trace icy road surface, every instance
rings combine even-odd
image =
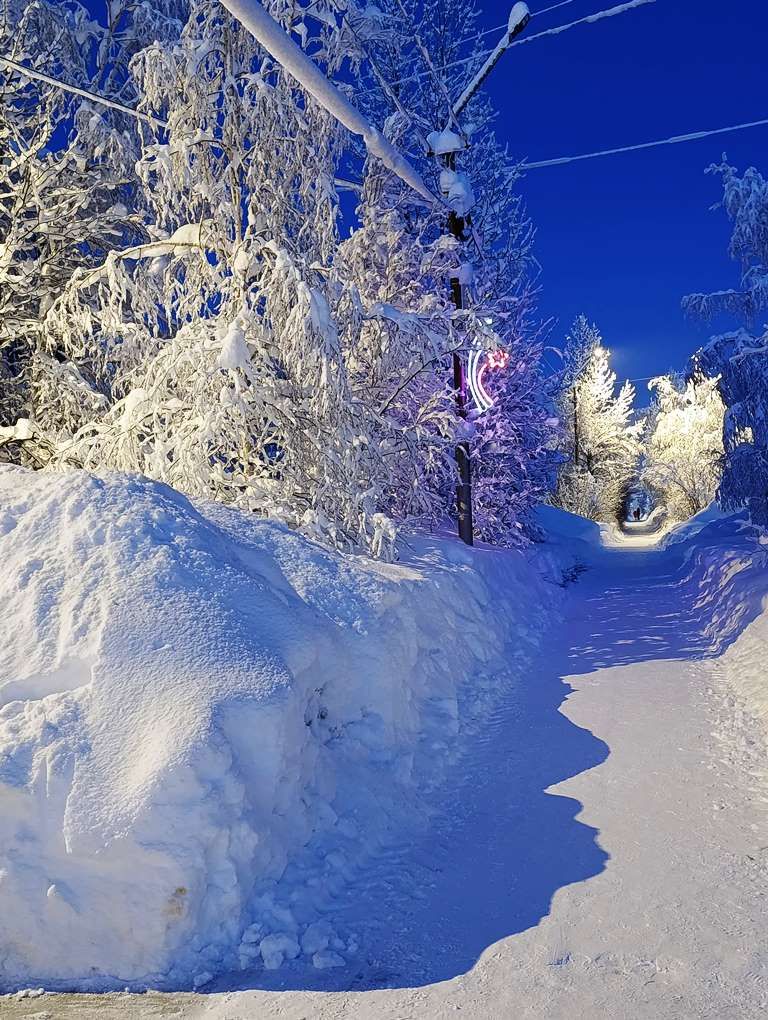
[[[173,1016],[216,1020],[363,1018],[465,1018],[535,1020],[750,1020],[764,1017],[768,1008],[768,816],[765,729],[738,704],[720,655],[750,620],[731,626],[735,609],[713,588],[742,568],[738,556],[715,576],[704,571],[697,584],[678,546],[662,549],[639,525],[625,543],[607,548],[570,589],[565,627],[544,641],[545,652],[530,683],[512,693],[455,768],[443,792],[437,823],[414,845],[394,844],[345,894],[331,920],[336,927],[355,932],[362,950],[354,966],[311,974],[278,972],[266,988],[263,973],[238,975],[206,995],[54,996],[0,1002],[2,1019]]]

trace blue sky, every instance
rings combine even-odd
[[[552,340],[559,338],[580,310],[597,321],[614,356],[614,366],[622,376],[640,377],[684,366],[687,358],[713,329],[684,319],[679,301],[686,292],[719,289],[737,284],[737,267],[727,259],[728,223],[723,211],[708,211],[721,195],[717,178],[703,171],[725,151],[736,166],[755,165],[768,174],[768,126],[686,144],[531,171],[521,187],[537,230],[537,248],[543,271],[541,310],[560,321]],[[655,4],[548,39],[515,48],[504,57],[487,84],[499,112],[498,133],[516,155],[534,160],[583,152],[768,117],[768,4],[763,0],[659,0]],[[527,35],[613,5],[620,0],[577,0],[561,9],[532,20]],[[484,0],[484,28],[503,22],[510,5]],[[551,0],[528,0],[531,11],[548,6]]]

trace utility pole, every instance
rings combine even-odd
[[[574,424],[574,464],[578,467],[580,463],[580,441],[578,417],[579,410],[578,403],[578,381],[574,381],[572,393]]]
[[[465,230],[470,224],[470,208],[473,200],[469,183],[456,172],[456,153],[467,146],[466,139],[456,134],[447,125],[442,133],[434,132],[427,138],[434,153],[442,161],[441,187],[450,210],[446,224],[447,230],[460,244],[466,241]],[[496,65],[515,37],[523,31],[529,22],[531,16],[526,3],[516,2],[511,10],[506,33],[479,71],[464,90],[450,113],[449,122],[458,125],[458,118]],[[463,427],[455,448],[458,477],[456,500],[459,538],[466,544],[472,546],[474,541],[471,446]],[[463,426],[467,419],[467,383],[464,362],[459,353],[453,353],[453,385],[458,415]],[[450,280],[451,293],[455,308],[459,311],[465,308],[465,285],[460,275],[453,275]]]
[[[457,495],[458,534],[462,541],[471,546],[474,542],[471,466],[471,453],[469,439],[465,437],[459,439],[455,449],[455,454],[458,472]],[[467,398],[466,375],[463,361],[458,352],[452,354],[453,364],[453,383],[458,415],[463,425],[467,418]],[[465,242],[465,218],[452,210],[448,216],[447,227],[452,236],[460,242]],[[460,311],[465,307],[464,286],[459,275],[450,277],[450,286],[455,308]],[[455,152],[449,152],[442,157],[446,169],[455,174],[456,161]]]

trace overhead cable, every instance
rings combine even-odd
[[[616,154],[687,142],[721,134],[762,126],[768,125],[768,118],[720,128],[689,133],[658,140],[602,150],[571,156],[566,156],[547,160],[523,163],[523,170],[554,166]]]
[[[484,30],[464,41],[467,43],[483,37],[490,34],[495,34],[505,31],[508,27],[507,22],[503,24]],[[542,10],[531,12],[531,19],[543,15],[559,8],[575,2],[575,0],[560,0],[562,1]]]

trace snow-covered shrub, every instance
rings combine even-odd
[[[562,464],[553,501],[557,506],[593,520],[610,521],[620,516],[628,489],[636,474],[640,450],[639,435],[642,425],[633,421],[634,388],[627,381],[616,394],[616,375],[610,367],[610,353],[603,345],[599,329],[580,314],[566,339],[565,364],[559,398]]]
[[[683,521],[704,509],[715,497],[722,470],[724,405],[718,389],[719,380],[696,375],[686,380],[667,375],[652,379],[648,385],[655,398],[648,419],[642,480],[665,508],[672,520]]]
[[[724,421],[724,468],[718,494],[721,503],[726,510],[747,507],[756,523],[768,524],[768,334],[760,318],[768,307],[768,181],[753,167],[740,174],[723,159],[723,163],[709,168],[709,172],[720,173],[723,183],[723,207],[734,225],[728,253],[741,267],[741,288],[707,295],[695,294],[684,299],[683,306],[688,313],[708,318],[724,313],[741,320],[741,328],[712,338],[693,358],[693,370],[719,379],[719,389],[727,409]]]

